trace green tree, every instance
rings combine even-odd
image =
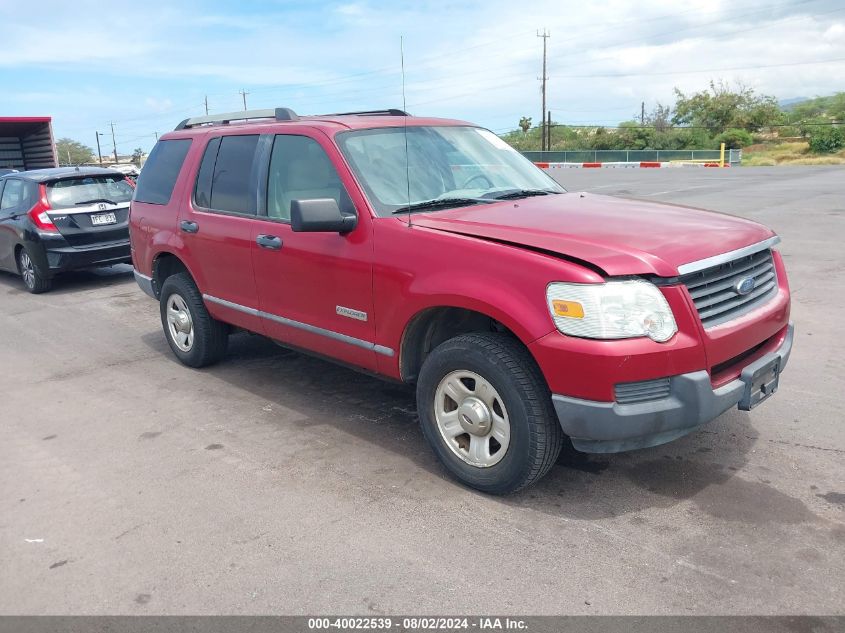
[[[56,148],[59,164],[76,165],[94,162],[94,154],[92,148],[69,138],[61,138],[56,143]]]
[[[645,124],[651,126],[658,132],[662,132],[672,127],[671,116],[671,108],[663,105],[658,102],[651,112],[645,116]]]
[[[531,127],[532,121],[532,117],[521,117],[519,122],[519,126],[522,130],[525,135]]]
[[[740,149],[753,144],[753,139],[751,134],[747,131],[743,129],[732,128],[727,130],[721,134],[717,136],[714,140],[717,146],[724,142],[727,149]]]
[[[133,152],[131,158],[131,162],[140,167],[141,161],[144,155],[144,152],[142,148],[136,148]]]
[[[812,152],[819,153],[830,153],[835,152],[845,147],[845,132],[839,126],[829,125],[818,126],[810,132],[809,139],[809,147]]]
[[[675,90],[676,102],[672,122],[677,125],[687,125],[704,127],[713,136],[731,128],[743,129],[750,132],[759,130],[764,127],[778,123],[783,117],[774,97],[756,94],[753,89],[740,84],[734,89],[724,82],[716,83],[711,81],[709,89],[688,96],[677,88]]]

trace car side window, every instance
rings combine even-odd
[[[275,135],[269,168],[267,196],[267,212],[269,217],[289,222],[291,201],[326,198],[334,198],[343,214],[354,214],[355,210],[351,200],[343,185],[335,168],[325,151],[316,141],[308,137],[295,135]]]
[[[194,192],[194,203],[198,206],[204,208],[209,208],[211,203],[211,191],[213,174],[221,139],[218,137],[210,140],[203,155],[202,161],[197,175],[197,179]]]
[[[138,202],[161,205],[168,204],[191,143],[190,139],[159,140],[151,152],[138,179],[133,199]]]
[[[207,208],[218,211],[251,214],[256,214],[256,193],[253,186],[252,172],[259,135],[238,135],[234,136],[225,136],[220,139],[213,170]],[[198,185],[207,158],[210,160],[207,149],[200,170]]]
[[[24,182],[17,179],[7,179],[0,200],[0,210],[16,207],[22,203],[25,196]]]

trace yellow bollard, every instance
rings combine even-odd
[[[724,167],[725,163],[725,144],[724,142],[720,144],[720,167]]]

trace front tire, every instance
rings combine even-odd
[[[228,327],[223,323],[214,319],[208,312],[198,289],[188,273],[178,273],[167,278],[162,286],[160,297],[160,313],[165,336],[171,349],[180,362],[190,367],[201,368],[218,362],[225,354],[228,343]]]
[[[564,436],[553,408],[550,391],[532,356],[520,342],[505,334],[489,333],[473,333],[458,336],[443,343],[430,353],[422,366],[417,385],[417,403],[423,434],[440,460],[451,474],[466,485],[490,494],[509,494],[528,486],[543,477],[555,462],[563,444]]]
[[[21,248],[18,253],[18,265],[21,276],[25,286],[30,293],[37,294],[49,291],[52,286],[52,280],[42,275],[25,248]]]

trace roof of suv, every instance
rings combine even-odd
[[[203,133],[209,130],[248,129],[252,131],[265,131],[265,128],[275,128],[279,126],[304,125],[323,129],[328,132],[335,132],[345,130],[413,126],[465,126],[474,124],[459,120],[412,116],[398,110],[387,110],[367,112],[300,116],[287,108],[277,108],[275,118],[272,110],[267,110],[236,112],[184,120],[174,131],[167,134],[163,138],[169,137],[176,132],[177,138],[185,133]]]
[[[13,173],[0,176],[0,178],[12,176],[40,183],[65,178],[99,175],[116,175],[123,176],[122,173],[116,170],[97,167],[65,167],[31,170]]]

